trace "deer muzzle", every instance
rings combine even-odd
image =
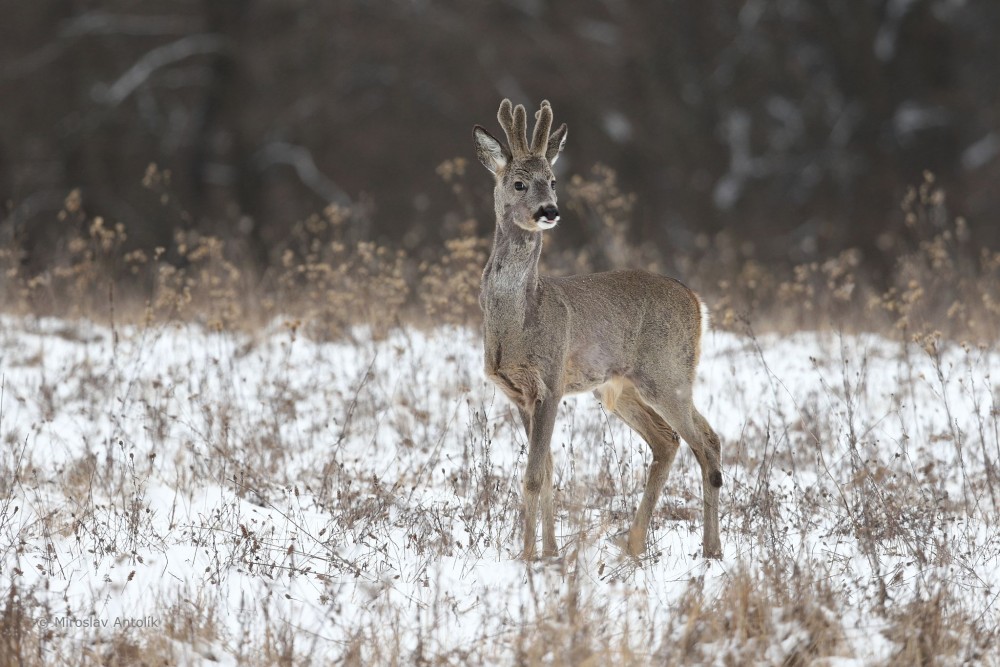
[[[536,213],[535,217],[535,221],[539,228],[544,229],[550,229],[556,225],[560,219],[559,211],[556,206],[552,205],[540,207]]]

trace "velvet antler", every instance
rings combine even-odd
[[[554,164],[565,142],[566,132],[565,123],[552,133],[553,113],[549,100],[543,100],[535,116],[536,120],[531,143],[529,148],[526,132],[526,112],[523,105],[513,106],[509,99],[504,99],[499,107],[497,118],[507,138],[512,159],[533,156],[544,157]]]
[[[553,119],[553,115],[551,106],[548,100],[543,100],[539,109],[535,114],[536,121],[533,134],[530,150],[531,154],[542,157],[546,156],[546,150]]]
[[[498,111],[498,120],[507,137],[513,158],[523,157],[529,154],[526,133],[526,115],[525,108],[520,104],[513,108],[509,99],[504,99]]]

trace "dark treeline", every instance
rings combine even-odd
[[[359,207],[357,235],[417,250],[436,246],[449,229],[450,212],[474,213],[485,235],[492,226],[488,176],[475,162],[470,127],[479,122],[497,133],[495,111],[502,96],[534,108],[543,97],[552,100],[557,122],[569,123],[569,140],[558,174],[569,177],[602,162],[617,172],[622,190],[637,194],[631,222],[635,240],[686,250],[724,230],[768,260],[797,262],[852,246],[885,263],[903,226],[898,201],[925,169],[934,172],[948,194],[950,212],[966,216],[978,242],[996,243],[1000,202],[1000,3],[990,0],[510,0],[410,0],[382,1],[292,0],[3,0],[0,18],[0,243],[21,243],[28,263],[43,263],[68,233],[58,214],[70,189],[79,188],[86,211],[128,226],[131,244],[167,246],[178,226],[244,239],[259,261],[268,262],[291,224],[335,202]],[[458,155],[469,159],[469,201],[459,202],[434,169]],[[163,189],[142,185],[150,162],[170,172],[170,205],[164,205]],[[586,243],[587,229],[567,223],[560,233]]]

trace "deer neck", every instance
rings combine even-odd
[[[542,232],[526,232],[512,223],[507,224],[498,216],[492,250],[484,271],[481,284],[480,304],[484,312],[484,319],[488,322],[501,322],[516,330],[522,330],[525,320],[532,310],[538,293],[538,266],[542,245]]]

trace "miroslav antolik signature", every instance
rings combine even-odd
[[[58,616],[57,617],[36,619],[36,625],[41,628],[161,628],[161,619],[153,616],[102,618],[94,616],[82,617]]]

